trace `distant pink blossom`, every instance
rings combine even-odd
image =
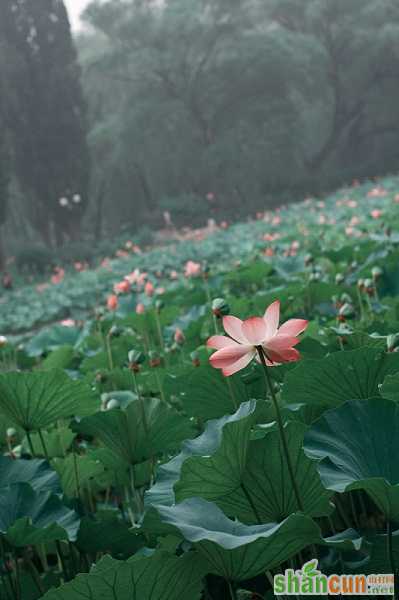
[[[70,318],[68,319],[63,320],[60,322],[61,326],[69,328],[73,327],[77,324],[76,323],[73,319]]]
[[[368,197],[378,198],[379,197],[384,197],[387,195],[387,191],[382,187],[380,186],[376,186],[376,187],[369,191],[367,195],[368,195]]]
[[[153,295],[155,291],[154,284],[153,286],[152,282],[149,281],[145,284],[144,289],[144,293],[149,297],[153,296]]]
[[[383,211],[379,209],[374,209],[370,212],[370,216],[374,219],[378,219],[383,215]]]
[[[107,298],[107,308],[112,311],[116,310],[118,306],[118,298],[114,293]]]
[[[60,267],[57,267],[56,266],[54,275],[51,278],[51,283],[55,285],[56,285],[62,282],[64,278],[65,274],[65,270],[64,269]]]
[[[143,303],[138,303],[136,306],[136,314],[144,314],[145,312],[145,307]]]
[[[184,275],[189,278],[190,277],[194,277],[198,276],[201,272],[201,267],[200,263],[197,263],[193,261],[189,260],[185,265]]]
[[[174,340],[177,344],[181,345],[185,342],[185,338],[184,334],[180,328],[177,328],[174,334]]]
[[[129,292],[130,290],[130,283],[126,279],[115,284],[113,288],[115,293],[118,294],[125,294]]]

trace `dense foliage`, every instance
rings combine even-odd
[[[324,573],[395,573],[399,568],[399,512],[397,450],[399,375],[398,180],[390,178],[377,184],[344,189],[324,201],[314,200],[260,215],[257,221],[218,232],[199,243],[177,245],[168,253],[126,254],[101,269],[68,276],[67,282],[56,281],[45,290],[40,302],[50,310],[57,294],[69,303],[70,319],[14,342],[1,337],[0,420],[2,443],[0,501],[1,595],[8,600],[132,599],[159,600],[272,598],[272,577],[286,568],[297,568],[314,558]],[[208,337],[223,331],[223,316],[229,314],[242,318],[262,313],[277,298],[281,303],[281,322],[292,317],[310,321],[298,346],[302,360],[266,368],[254,361],[228,379],[209,365]],[[20,308],[30,296],[30,312],[35,310],[31,287],[11,293],[13,311],[25,320]],[[90,316],[79,312],[95,301],[96,288],[101,302]],[[2,322],[23,329],[2,306]]]

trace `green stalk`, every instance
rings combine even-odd
[[[41,443],[44,453],[45,457],[48,462],[50,462],[49,454],[48,453],[44,438],[42,431],[39,428],[38,432]]]
[[[237,595],[234,587],[231,581],[229,580],[227,580],[228,585],[231,598],[231,600],[237,600]]]
[[[16,596],[17,600],[21,600],[21,578],[20,567],[18,559],[17,551],[15,548],[13,552],[15,567],[15,584]]]
[[[160,346],[161,349],[164,350],[164,341],[162,333],[162,329],[158,311],[155,309],[154,311],[157,330]]]
[[[264,351],[262,346],[257,346],[258,353],[263,367],[264,376],[266,384],[270,392],[273,402],[282,446],[291,482],[298,507],[301,512],[304,512],[304,507],[295,477],[295,473],[289,453],[288,444],[284,428],[284,425],[279,405],[275,394],[267,365]]]
[[[237,399],[234,393],[234,390],[231,381],[229,377],[227,377],[225,378],[228,388],[229,388],[229,392],[233,403],[234,409],[237,410],[239,406],[239,402],[237,402]]]
[[[146,416],[145,411],[144,401],[140,393],[137,381],[136,375],[134,371],[130,371],[132,372],[135,390],[138,400],[140,404],[142,416],[143,425],[146,435],[148,435],[148,425]]]
[[[67,583],[70,579],[70,577],[67,569],[66,566],[65,558],[62,552],[62,550],[60,542],[58,540],[54,543],[56,543],[57,554],[58,554],[61,564],[64,577],[64,578]]]
[[[35,455],[35,454],[30,433],[28,430],[25,430],[26,435],[30,452],[32,457],[36,456]]]
[[[109,370],[113,372],[114,366],[112,352],[111,343],[111,339],[109,334],[107,334],[106,339],[106,348],[108,359]]]
[[[390,565],[390,568],[394,576],[394,580],[395,598],[399,597],[398,596],[398,574],[396,568],[395,559],[393,549],[393,538],[392,525],[391,521],[387,518],[387,553]]]

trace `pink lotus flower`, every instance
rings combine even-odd
[[[263,317],[252,317],[244,321],[232,316],[223,317],[223,326],[226,332],[230,337],[217,335],[210,338],[206,345],[217,350],[210,358],[210,362],[213,367],[221,369],[224,376],[230,376],[247,366],[253,358],[258,358],[258,347],[262,347],[266,358],[267,366],[275,366],[280,364],[299,360],[301,354],[293,347],[300,341],[297,336],[306,329],[308,321],[301,319],[291,319],[279,327],[280,301],[275,301],[267,308]]]
[[[76,323],[73,319],[69,318],[69,319],[62,320],[60,323],[61,326],[69,328],[74,327]]]
[[[107,300],[107,307],[108,309],[113,311],[117,309],[118,305],[118,297],[114,294],[113,294],[109,296]]]
[[[136,314],[144,314],[145,312],[145,307],[143,303],[138,303],[136,307]]]
[[[381,186],[377,186],[368,192],[368,197],[384,197],[387,195],[387,191],[382,187]]]
[[[65,270],[64,269],[60,267],[56,267],[55,269],[55,273],[51,278],[51,283],[55,285],[56,285],[62,282],[64,278],[65,274]]]
[[[374,209],[370,212],[370,216],[374,219],[378,219],[383,215],[383,211],[379,209]]]
[[[114,292],[117,294],[125,294],[129,292],[130,290],[130,285],[129,281],[125,280],[124,280],[120,282],[119,282],[114,285]]]
[[[200,264],[190,260],[186,262],[184,273],[186,277],[194,277],[199,275],[201,271],[201,266]]]
[[[184,344],[185,340],[185,338],[184,334],[180,328],[177,328],[174,334],[174,342],[180,345]]]
[[[144,291],[146,295],[150,297],[153,296],[153,295],[155,291],[154,285],[149,281],[145,284],[144,289]]]

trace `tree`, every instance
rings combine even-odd
[[[7,82],[12,92],[7,108],[8,128],[12,133],[15,161],[15,170],[18,181],[26,197],[26,205],[32,223],[48,246],[55,240],[60,245],[64,240],[77,237],[81,220],[88,203],[89,156],[85,137],[86,133],[85,105],[80,86],[80,73],[72,40],[67,14],[62,0],[18,0],[3,0],[0,6],[0,39],[12,58],[13,69],[8,69]]]

